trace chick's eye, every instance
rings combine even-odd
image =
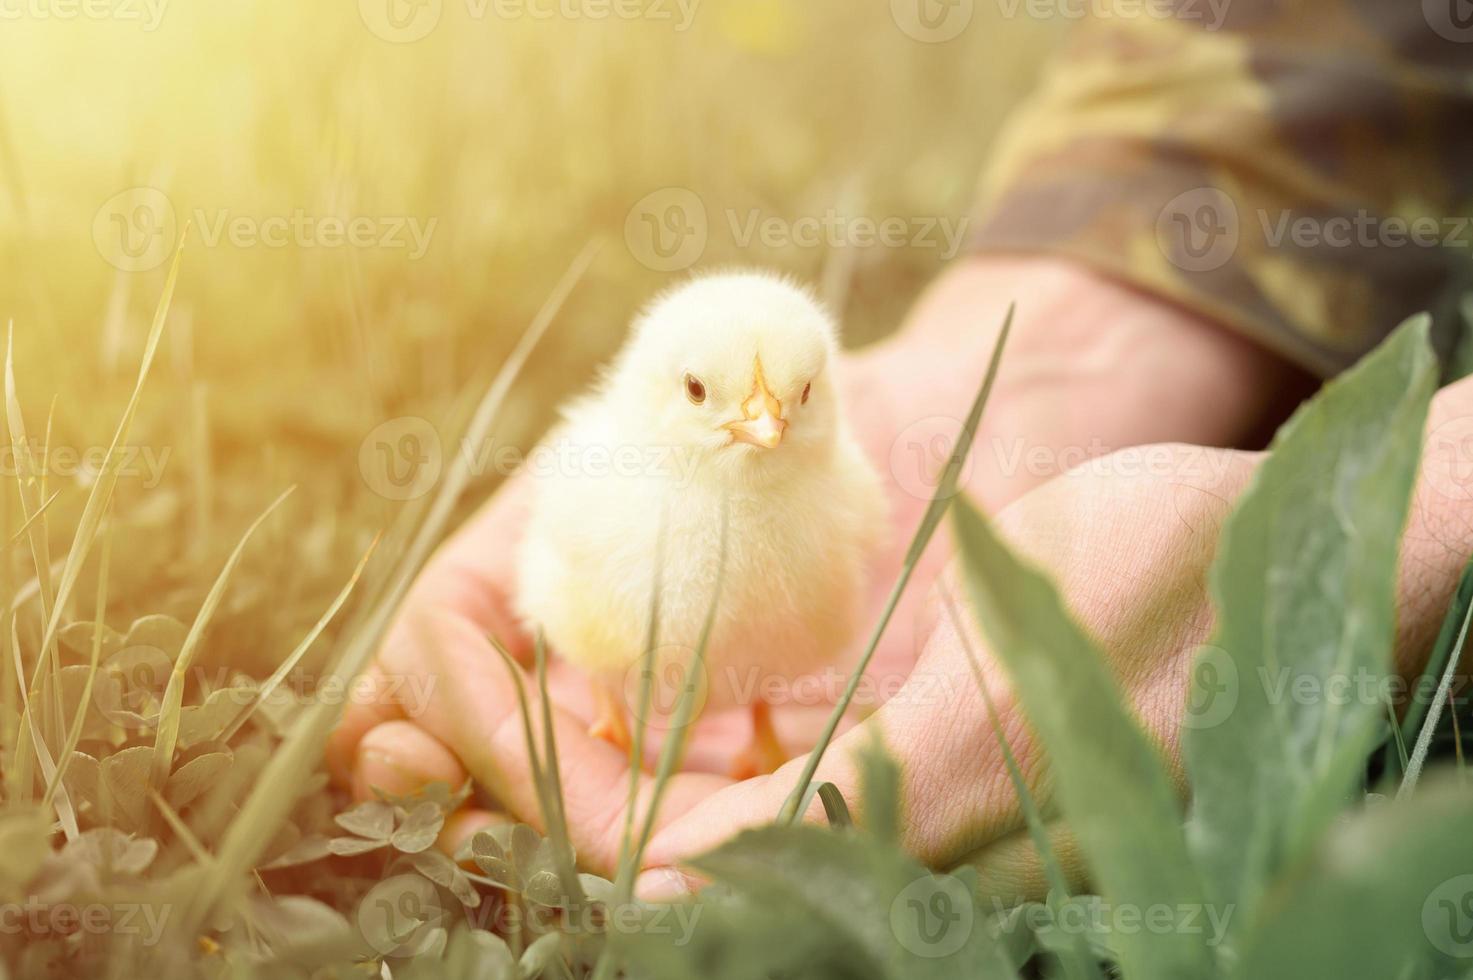
[[[684,384],[686,395],[692,403],[698,405],[703,403],[706,398],[706,388],[700,380],[687,372],[684,377]]]
[[[810,395],[812,385],[809,381],[805,386],[802,392],[800,402],[802,404],[806,404]]]

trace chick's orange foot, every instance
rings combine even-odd
[[[772,773],[788,760],[788,755],[782,746],[772,722],[770,706],[760,700],[752,706],[752,730],[749,742],[734,758],[729,773],[732,778],[738,781]]]
[[[589,728],[589,735],[607,741],[626,754],[631,750],[632,740],[629,726],[625,713],[624,706],[618,696],[602,685],[595,685],[593,690],[595,712],[594,719]]]

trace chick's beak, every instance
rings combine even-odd
[[[754,381],[752,393],[741,405],[743,419],[726,423],[723,427],[731,433],[734,440],[768,449],[776,448],[780,443],[788,423],[782,416],[782,402],[768,389],[759,356],[754,363]]]

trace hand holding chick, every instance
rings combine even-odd
[[[733,774],[742,777],[770,771],[787,758],[772,730],[763,691],[834,662],[861,622],[866,560],[880,539],[884,507],[879,481],[846,426],[828,367],[838,351],[834,325],[811,295],[786,281],[755,272],[694,279],[657,299],[639,320],[629,341],[594,391],[572,403],[548,441],[563,464],[540,474],[518,564],[518,607],[528,626],[543,629],[554,652],[586,673],[595,691],[595,733],[627,749],[629,692],[648,643],[653,591],[659,582],[659,630],[653,654],[657,671],[683,671],[700,638],[712,601],[717,605],[706,654],[704,700],[709,707],[750,706],[754,741],[738,758]],[[626,465],[588,465],[594,460],[623,460]]]

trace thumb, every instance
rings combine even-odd
[[[903,847],[921,862],[939,867],[1023,827],[1023,821],[989,714],[983,708],[971,675],[958,665],[960,642],[952,621],[937,624],[919,664],[900,691],[869,718],[833,742],[814,774],[813,783],[832,782],[857,818],[864,819],[855,755],[878,737],[900,767],[901,798],[906,807]],[[773,821],[802,777],[807,758],[789,762],[772,774],[736,784],[706,798],[652,839],[644,866],[662,871],[648,880],[668,885],[672,878],[666,870],[710,850],[742,830]],[[1043,798],[1040,761],[1003,680],[995,674],[991,681],[1000,718],[1034,798]],[[804,810],[804,821],[822,821],[822,804],[815,797]]]
[[[654,836],[645,854],[645,871],[636,882],[636,892],[645,900],[666,901],[694,890],[695,879],[675,869],[677,865],[709,851],[744,830],[772,823],[797,784],[807,761],[807,756],[789,761],[773,773],[742,781],[712,794]],[[833,781],[848,802],[857,801],[855,774],[847,756],[838,759],[841,738],[815,774],[814,784]],[[804,821],[821,822],[825,814],[816,794],[803,815]]]

